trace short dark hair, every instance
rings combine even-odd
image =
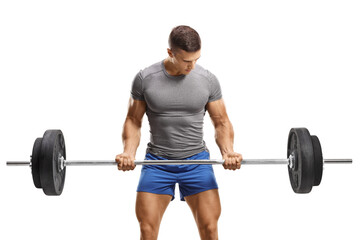
[[[182,25],[181,25],[172,29],[172,30],[169,37],[169,46],[174,52],[178,49],[185,50],[183,51],[190,52],[195,52],[201,49],[201,40],[199,34],[192,28],[188,26]]]

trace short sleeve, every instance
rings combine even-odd
[[[139,72],[135,77],[132,83],[131,92],[131,97],[136,100],[140,100],[144,101],[144,95],[142,85],[143,78],[142,80],[141,72]]]
[[[208,101],[209,102],[215,101],[221,99],[222,97],[221,87],[219,82],[216,76],[210,73],[209,79],[210,81],[210,93]]]

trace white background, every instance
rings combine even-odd
[[[139,231],[134,209],[137,183],[141,168],[124,173],[110,167],[68,167],[65,187],[61,197],[47,197],[33,186],[30,169],[26,167],[6,167],[5,162],[11,160],[29,160],[34,140],[47,129],[60,128],[65,135],[68,159],[112,159],[122,151],[121,132],[126,113],[132,79],[139,70],[165,58],[168,35],[173,27],[182,24],[190,25],[200,33],[203,43],[202,56],[198,63],[216,74],[220,81],[229,115],[234,127],[236,151],[241,152],[245,158],[285,158],[288,131],[292,127],[306,127],[321,140],[324,157],[331,158],[345,157],[354,159],[353,165],[325,166],[322,183],[309,194],[299,195],[292,193],[286,166],[243,166],[239,172],[224,171],[221,166],[215,166],[222,204],[222,214],[219,224],[220,239],[359,239],[360,203],[359,188],[359,128],[360,33],[359,1],[256,1],[77,1],[13,1],[0,2],[0,102],[1,106],[0,131],[0,215],[0,239],[139,239]],[[178,191],[176,198],[169,206],[160,228],[159,239],[198,239],[198,234],[191,212],[186,203],[179,201]],[[205,120],[205,138],[213,158],[221,158],[213,137],[214,131],[207,114]],[[143,159],[149,138],[149,127],[145,116],[137,159]]]

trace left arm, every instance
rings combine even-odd
[[[207,111],[208,111],[213,124],[215,128],[215,138],[217,145],[218,145],[223,158],[225,160],[224,167],[226,169],[233,169],[231,170],[239,169],[241,165],[242,158],[241,154],[234,152],[233,146],[234,140],[234,133],[232,125],[228,117],[223,99],[220,99],[212,102],[209,102],[206,106]]]

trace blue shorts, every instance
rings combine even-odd
[[[175,192],[175,183],[179,184],[180,195],[181,201],[185,201],[184,197],[205,191],[212,189],[218,189],[218,187],[212,166],[213,165],[144,165],[142,168],[141,174],[137,190],[137,192],[145,192],[170,195],[174,198]],[[209,154],[207,150],[185,159],[209,159]],[[153,160],[164,160],[164,158],[148,153],[147,153],[144,159]]]

